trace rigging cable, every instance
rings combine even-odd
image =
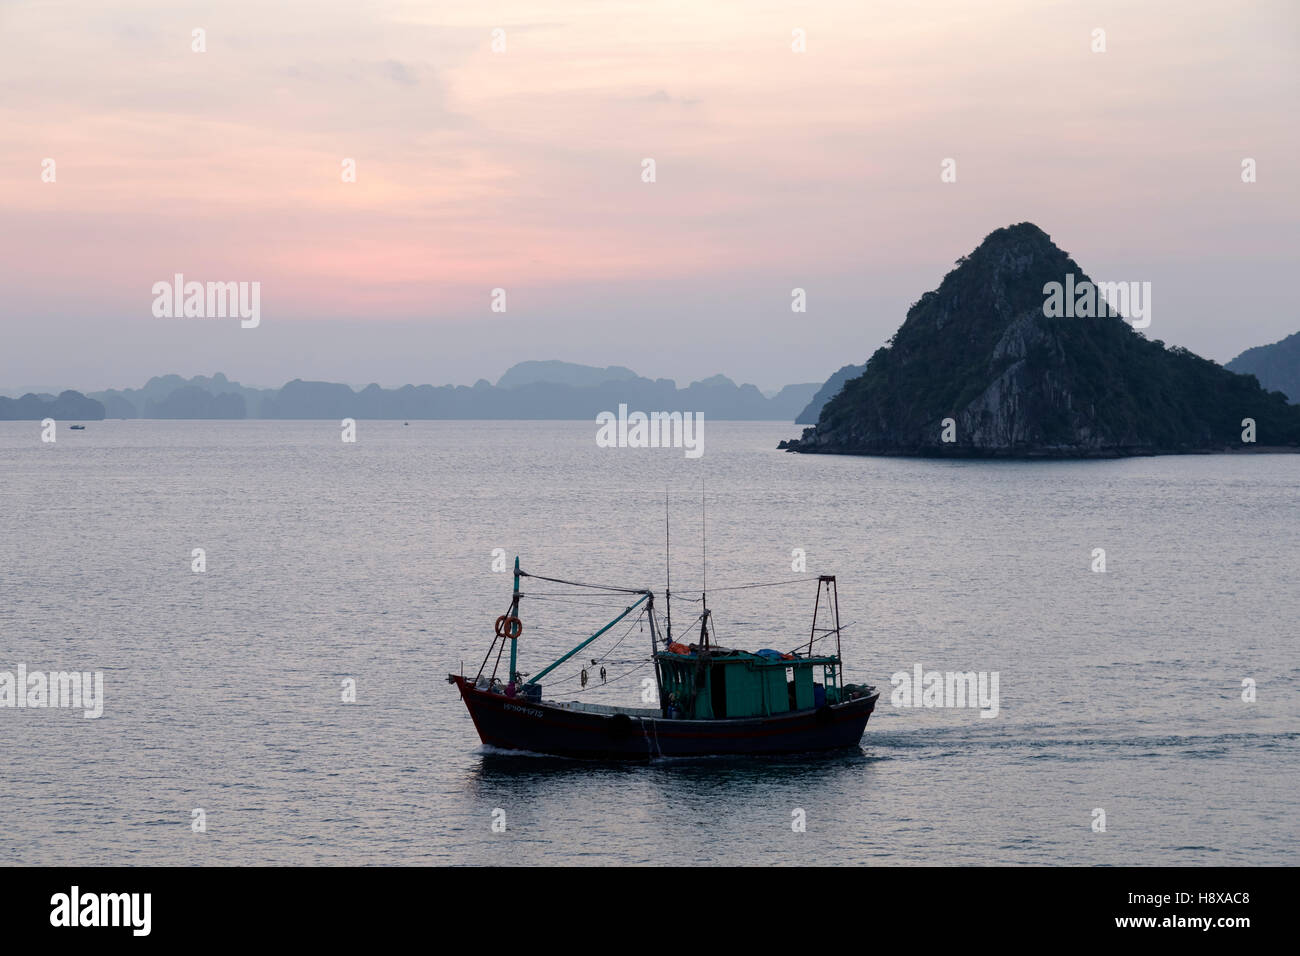
[[[721,591],[731,591],[758,588],[790,585],[800,583],[809,583],[812,579],[806,577],[804,578],[773,582],[763,582],[736,586],[720,587],[713,588],[714,592]]]
[[[518,572],[520,577],[528,577],[559,584],[632,594],[646,594],[650,592],[646,589],[637,589],[573,581],[537,575],[521,570]]]

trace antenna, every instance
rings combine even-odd
[[[700,643],[705,647],[709,647],[709,638],[708,629],[710,614],[707,604],[707,542],[705,512],[705,493],[704,476],[702,472],[701,477],[701,519],[703,579],[701,602],[702,606],[701,623],[701,638]]]
[[[669,511],[669,494],[666,487],[665,492],[665,544],[666,578],[667,583],[665,599],[667,618],[667,635],[668,643],[672,644],[671,611],[671,571],[670,548]]]

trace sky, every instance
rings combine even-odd
[[[1151,336],[1221,361],[1300,330],[1293,290],[1300,267],[1300,3],[1286,2],[1037,2],[925,0],[823,2],[568,0],[467,3],[82,0],[0,3],[0,389],[137,387],[153,374],[224,374],[263,388],[298,377],[379,385],[473,383],[528,358],[620,365],[684,383],[718,373],[765,388],[823,380],[842,364],[862,362],[892,335],[910,306],[993,229],[1029,219],[1097,279],[1152,282]],[[243,329],[238,319],[156,318],[152,286],[179,273],[189,281],[260,282],[260,325]],[[791,312],[792,289],[805,289],[807,312]],[[493,312],[493,289],[505,289],[505,312]],[[1246,158],[1255,160],[1256,182],[1241,181]],[[955,181],[941,181],[945,159],[955,160]]]

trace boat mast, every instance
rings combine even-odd
[[[517,619],[519,614],[520,588],[520,568],[519,557],[516,556],[514,564],[514,581],[512,601],[509,616]],[[517,660],[517,635],[510,638],[511,650],[509,669],[509,683],[516,683],[518,678],[516,670]]]
[[[665,495],[665,548],[666,570],[666,590],[665,599],[667,622],[667,643],[672,644],[671,611],[671,571],[669,525],[669,496],[666,488]]]
[[[829,587],[834,588],[834,608],[835,630],[837,643],[836,655],[842,671],[843,663],[841,645],[841,628],[838,604],[838,588],[835,576],[830,576],[830,582]]]
[[[811,655],[813,646],[818,638],[818,629],[817,624],[823,592],[828,605],[828,612],[833,616],[833,627],[819,629],[823,635],[834,633],[837,641],[836,652],[836,657],[841,659],[841,646],[840,635],[841,627],[838,606],[838,595],[837,580],[835,575],[820,575],[818,579],[818,588],[809,640],[807,647]]]
[[[511,640],[511,656],[509,668],[509,681],[516,681],[517,645],[518,632],[512,637],[507,636],[510,632],[506,634],[495,634],[486,654],[475,677],[475,683],[482,677],[487,661],[491,659],[493,650],[498,651],[491,676],[494,681],[507,640]],[[511,603],[507,614],[503,616],[518,620],[520,593],[520,575],[519,556],[515,556],[514,583]],[[498,638],[501,642],[498,648]]]
[[[707,649],[710,643],[709,639],[708,626],[710,614],[707,604],[707,544],[704,477],[702,473],[701,478],[701,523],[702,545],[702,595],[701,599],[702,607],[700,644]]]
[[[664,693],[663,677],[658,656],[658,646],[659,636],[654,608],[653,593],[650,593],[646,613],[649,621],[652,647],[651,662],[655,670],[656,692],[662,718],[667,716],[667,704]]]

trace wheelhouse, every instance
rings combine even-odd
[[[741,650],[673,644],[668,649],[654,654],[659,674],[661,696],[667,716],[689,719],[732,719],[768,716],[813,709],[841,702],[840,660],[833,656],[807,656],[764,650],[753,653]]]

